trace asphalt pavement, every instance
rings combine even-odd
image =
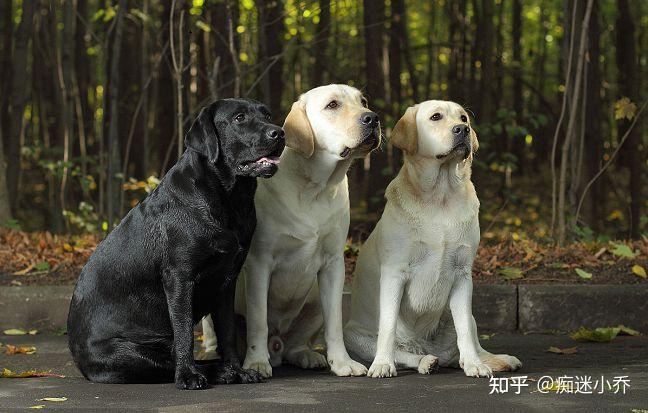
[[[275,377],[261,384],[216,386],[202,391],[180,391],[170,384],[109,385],[92,383],[83,379],[71,360],[65,336],[39,334],[31,336],[0,336],[0,342],[4,344],[36,346],[36,353],[29,355],[5,355],[5,347],[0,348],[0,370],[22,371],[31,369],[51,370],[67,377],[9,379],[0,377],[0,412],[25,410],[38,405],[44,410],[171,412],[194,411],[286,413],[291,412],[452,412],[456,411],[503,412],[507,411],[526,412],[564,411],[648,413],[648,337],[619,336],[611,343],[577,343],[565,335],[537,334],[497,334],[481,342],[485,349],[498,353],[508,353],[516,356],[525,364],[520,372],[495,375],[495,381],[466,377],[461,370],[443,369],[437,374],[425,376],[412,371],[399,370],[398,376],[390,379],[352,378],[338,378],[325,371],[314,372],[285,367],[275,369]],[[568,355],[554,354],[546,351],[551,346],[565,348],[577,346],[577,353]],[[48,397],[66,398],[65,402],[39,400]]]

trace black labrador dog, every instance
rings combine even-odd
[[[81,272],[71,303],[68,319],[69,348],[79,369],[88,380],[106,383],[146,383],[175,381],[177,387],[183,389],[204,389],[210,383],[257,382],[262,379],[256,372],[242,369],[237,353],[234,302],[236,278],[246,257],[256,223],[254,200],[257,177],[270,178],[275,172],[285,142],[283,129],[271,123],[269,110],[257,101],[225,98],[203,109],[185,137],[186,151],[165,176],[158,187],[124,217],[118,226],[99,245]],[[211,314],[215,322],[221,360],[216,364],[196,364],[193,354],[193,325],[207,314]]]

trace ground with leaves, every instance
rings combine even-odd
[[[622,284],[648,282],[645,271],[648,267],[648,241],[596,243],[576,243],[561,247],[528,240],[520,240],[485,244],[480,247],[474,269],[475,282],[494,283],[547,283]],[[0,227],[0,285],[73,284],[85,263],[100,240],[97,235],[53,235],[48,232],[25,232]],[[347,281],[351,279],[360,244],[349,241],[346,251]]]
[[[497,378],[525,376],[528,387],[510,387],[507,393],[493,394],[490,380],[466,377],[461,370],[442,368],[438,374],[421,375],[411,370],[399,370],[396,378],[384,379],[336,377],[325,371],[310,371],[284,366],[275,369],[273,378],[261,384],[219,386],[200,392],[179,391],[171,384],[102,385],[89,382],[82,378],[69,356],[66,337],[42,333],[35,335],[7,336],[0,333],[0,341],[17,346],[36,347],[36,353],[7,355],[0,346],[0,374],[6,369],[17,375],[28,373],[30,378],[0,378],[0,410],[36,408],[84,411],[186,411],[190,410],[238,412],[263,411],[268,413],[307,410],[311,412],[360,411],[473,411],[477,405],[480,411],[537,411],[546,405],[555,411],[607,411],[640,412],[648,407],[648,375],[648,339],[644,336],[617,336],[607,343],[575,340],[566,334],[484,334],[480,342],[487,350],[515,355],[523,362],[523,369],[514,373],[496,373]],[[557,383],[558,376],[571,380],[589,377],[592,385],[602,377],[611,383],[599,394],[600,386],[591,394],[570,394]],[[629,382],[625,395],[613,382],[616,376],[626,376]],[[547,375],[555,380],[550,387],[546,382]],[[546,390],[538,391],[538,383],[543,383]]]

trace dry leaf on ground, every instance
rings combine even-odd
[[[36,351],[36,347],[30,346],[16,346],[8,344],[7,343],[5,354],[8,355],[25,354],[30,355],[35,353]]]
[[[8,335],[23,335],[27,334],[27,331],[20,329],[8,329],[3,331],[3,334]]]
[[[562,354],[567,355],[574,354],[578,352],[578,347],[560,348],[554,346],[550,346],[547,350],[547,352],[558,354]]]
[[[52,377],[63,378],[66,376],[54,373],[49,370],[47,371],[43,371],[29,370],[21,372],[14,372],[6,368],[4,368],[0,375],[0,377],[5,378],[21,378],[44,377]]]

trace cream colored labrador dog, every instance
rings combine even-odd
[[[294,104],[285,121],[286,147],[281,157],[279,170],[272,179],[259,181],[255,199],[257,225],[248,256],[237,285],[237,313],[245,315],[247,324],[247,352],[243,367],[257,370],[265,377],[272,377],[272,368],[284,362],[308,369],[329,367],[338,376],[364,375],[368,369],[350,358],[344,346],[341,303],[345,272],[343,252],[350,220],[348,188],[346,173],[353,159],[363,157],[380,144],[379,116],[367,109],[367,103],[358,89],[344,85],[329,85],[313,89],[304,94]],[[320,330],[323,324],[328,357],[313,350],[310,341]],[[208,325],[206,339],[212,340]]]
[[[480,238],[478,217],[479,203],[471,178],[472,154],[478,146],[477,137],[471,127],[465,110],[456,103],[432,100],[409,108],[393,129],[392,143],[405,151],[404,166],[386,190],[387,203],[381,219],[360,252],[353,285],[351,317],[345,328],[345,343],[350,352],[368,361],[374,359],[367,375],[373,377],[390,377],[396,375],[396,365],[416,369],[424,375],[433,372],[440,366],[461,366],[467,376],[490,376],[493,371],[513,371],[522,365],[517,358],[506,355],[494,355],[482,349],[479,343],[475,321],[472,315],[472,266]]]

